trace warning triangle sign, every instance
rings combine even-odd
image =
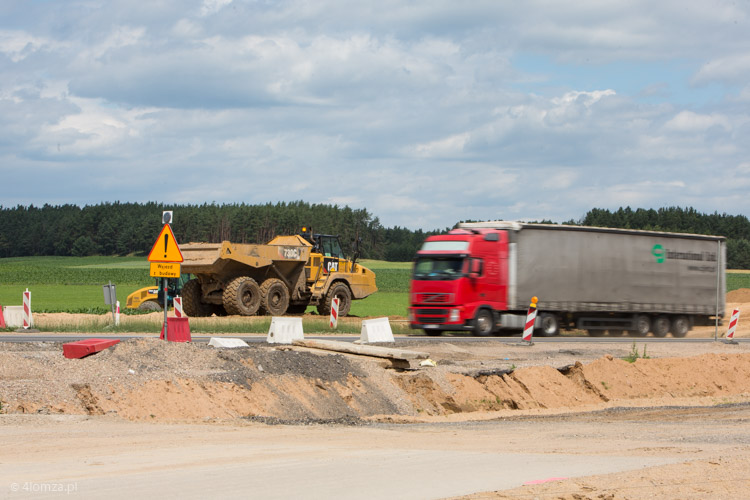
[[[182,262],[184,260],[171,228],[170,224],[165,224],[150,252],[147,259],[150,262]]]

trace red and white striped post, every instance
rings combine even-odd
[[[528,311],[524,330],[522,340],[529,343],[531,346],[535,321],[537,314],[537,306],[538,298],[534,296],[531,301]]]
[[[334,297],[331,304],[330,323],[329,321],[330,328],[334,329],[337,327],[337,323],[339,308],[339,298]]]
[[[176,296],[173,300],[174,309],[175,317],[180,318],[184,317],[184,314],[182,300],[181,296]]]
[[[728,329],[726,336],[726,340],[731,342],[735,342],[734,340],[734,336],[737,326],[739,318],[740,313],[740,309],[734,309],[731,317]]]
[[[115,322],[115,326],[119,326],[120,322],[120,302],[118,301],[116,301],[116,307]]]
[[[31,325],[32,320],[31,313],[31,294],[27,287],[26,292],[23,292],[23,329],[29,329]]]

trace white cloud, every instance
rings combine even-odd
[[[690,111],[681,111],[673,118],[668,121],[663,127],[667,130],[671,130],[681,132],[702,132],[714,126],[718,126],[726,130],[732,129],[729,119],[725,116],[716,113],[708,115],[700,114]]]

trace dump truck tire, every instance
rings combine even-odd
[[[343,317],[347,316],[351,308],[352,296],[348,286],[344,283],[338,282],[331,286],[327,294],[323,303],[318,305],[317,308],[319,314],[325,316],[330,316],[332,300],[335,296],[339,298],[339,303],[338,316]]]
[[[289,291],[284,282],[276,278],[270,278],[263,282],[260,289],[262,308],[265,313],[272,316],[280,316],[284,315],[289,307],[290,295]]]
[[[162,309],[160,305],[156,301],[152,300],[142,302],[138,307],[137,310],[144,311],[159,311]]]
[[[256,315],[261,304],[261,292],[256,280],[246,276],[241,276],[232,280],[223,291],[222,300],[227,314],[249,316]]]
[[[186,315],[190,317],[201,317],[210,316],[212,312],[210,309],[208,304],[204,304],[201,300],[202,295],[200,282],[196,279],[191,279],[183,287],[181,292],[183,301],[183,309]]]

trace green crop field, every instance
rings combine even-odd
[[[156,283],[148,274],[148,263],[144,257],[29,257],[0,259],[0,305],[22,305],[22,292],[27,288],[32,292],[32,311],[37,312],[61,312],[102,314],[108,312],[109,308],[105,306],[102,286],[110,282],[116,284],[118,298],[125,314],[132,313],[124,309],[127,295],[138,289]],[[412,263],[363,260],[361,264],[376,272],[379,291],[366,299],[352,302],[351,315],[360,317],[383,316],[407,316],[409,282]],[[727,271],[727,291],[743,288],[750,288],[750,273],[739,271]]]
[[[149,264],[144,257],[28,257],[0,259],[0,305],[22,305],[22,292],[27,288],[32,292],[32,311],[37,312],[60,312],[102,314],[108,312],[109,308],[105,306],[102,286],[111,282],[116,285],[117,296],[124,314],[134,312],[125,310],[125,302],[128,295],[137,289],[155,284],[155,279],[149,276]],[[353,302],[351,314],[355,316],[405,316],[408,299],[408,292],[411,263],[395,263],[367,260],[361,263],[376,272],[379,292],[363,300]]]

